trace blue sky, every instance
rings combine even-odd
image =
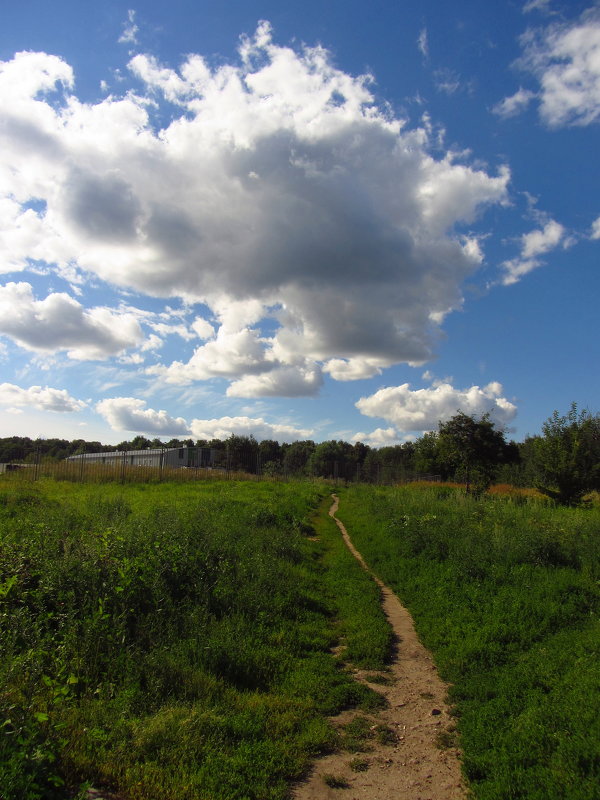
[[[415,437],[457,412],[488,413],[516,439],[536,433],[555,408],[565,412],[572,401],[598,411],[598,299],[600,295],[600,162],[597,155],[600,114],[600,5],[540,0],[525,2],[221,2],[26,2],[3,9],[0,45],[0,434],[76,438],[114,443],[135,436],[226,438],[231,432],[281,440],[342,438],[382,446]]]

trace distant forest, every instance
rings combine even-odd
[[[35,461],[58,461],[77,454],[157,448],[200,447],[226,451],[230,469],[270,475],[318,476],[383,483],[421,475],[438,476],[443,480],[457,480],[485,488],[492,482],[502,482],[521,487],[538,487],[559,501],[571,504],[579,501],[585,492],[600,490],[600,415],[580,410],[573,403],[568,413],[562,417],[557,411],[543,424],[541,434],[527,437],[523,442],[506,441],[505,434],[495,428],[488,415],[477,418],[458,412],[451,420],[440,424],[438,430],[399,445],[374,448],[360,442],[352,444],[341,440],[331,440],[319,443],[309,440],[281,444],[274,440],[258,441],[251,436],[232,435],[226,439],[199,440],[174,438],[166,442],[141,436],[112,445],[76,439],[71,441],[52,438],[7,437],[0,439],[0,463],[31,463]]]

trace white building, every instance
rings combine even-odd
[[[196,467],[209,468],[214,467],[220,460],[221,451],[207,448],[189,447],[179,448],[155,448],[142,450],[116,451],[80,454],[71,456],[65,460],[72,462],[83,462],[87,465],[138,466],[166,468]]]

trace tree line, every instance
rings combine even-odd
[[[226,439],[172,439],[167,442],[138,435],[115,446],[78,439],[71,441],[53,438],[32,440],[26,437],[8,437],[0,440],[0,463],[32,462],[38,459],[58,461],[77,454],[171,447],[200,447],[219,451],[227,468],[272,476],[316,476],[351,481],[390,483],[427,475],[465,483],[468,492],[481,493],[495,480],[522,487],[536,487],[560,503],[571,505],[579,503],[588,491],[600,490],[600,414],[580,411],[574,402],[566,415],[556,412],[543,424],[541,434],[527,437],[522,443],[507,441],[504,431],[497,428],[487,414],[477,417],[458,412],[448,421],[439,423],[438,430],[399,445],[373,448],[361,442],[351,443],[341,440],[330,440],[319,443],[309,440],[283,443],[270,439],[258,441],[252,436],[231,435]]]

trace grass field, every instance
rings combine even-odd
[[[113,788],[130,800],[282,800],[314,756],[336,746],[336,736],[325,717],[351,705],[372,709],[378,696],[351,680],[346,664],[377,670],[387,662],[391,633],[379,607],[379,592],[346,549],[327,512],[330,488],[310,483],[222,481],[152,484],[79,484],[46,479],[33,483],[8,478],[0,483],[0,781],[2,800],[50,800],[82,796],[86,786]],[[340,490],[340,517],[369,564],[411,610],[424,643],[432,650],[443,677],[451,683],[466,773],[476,800],[598,800],[600,796],[600,619],[600,508],[560,509],[530,493],[504,488],[479,500],[466,497],[459,487],[438,485],[391,488],[357,486]]]
[[[378,608],[378,592],[339,542],[331,520],[317,521],[319,537],[315,540],[312,519],[325,491],[309,483],[225,482],[149,485],[87,485],[42,480],[34,484],[12,480],[0,483],[0,683],[1,687],[0,780],[3,800],[30,800],[73,797],[90,785],[114,788],[132,800],[275,799],[286,797],[291,780],[301,775],[311,757],[334,746],[335,735],[324,717],[352,704],[370,708],[377,695],[353,682],[329,650],[342,639],[357,663],[378,667],[385,659],[389,642],[388,626]]]
[[[355,543],[375,571],[390,585],[412,612],[423,642],[431,649],[443,677],[451,682],[464,756],[464,767],[475,797],[481,800],[524,798],[535,800],[594,800],[600,797],[600,508],[560,509],[521,493],[505,493],[475,501],[454,487],[434,487],[352,488],[341,493],[340,515]]]

